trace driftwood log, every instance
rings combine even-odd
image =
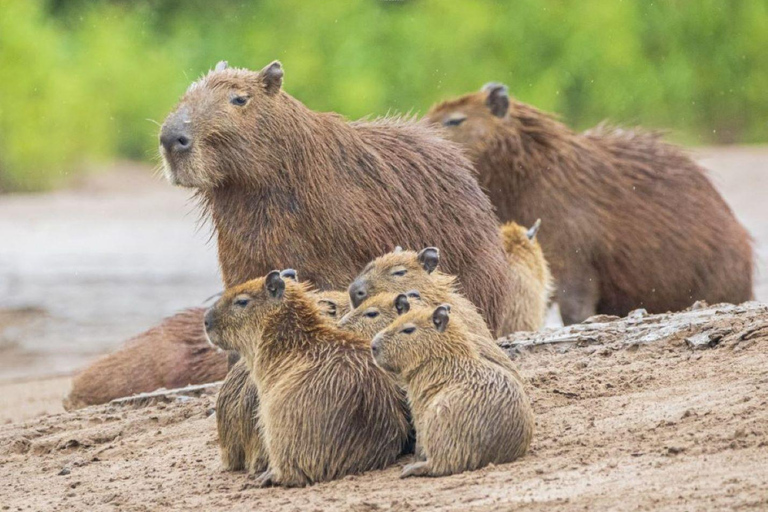
[[[565,352],[572,349],[597,345],[611,350],[630,349],[647,344],[675,339],[683,339],[692,350],[706,349],[724,345],[738,345],[760,336],[768,336],[768,305],[756,302],[747,302],[740,305],[722,304],[710,306],[702,302],[698,302],[684,312],[650,315],[641,309],[633,311],[625,319],[606,315],[597,315],[589,318],[583,323],[562,328],[546,329],[536,332],[520,332],[498,339],[499,345],[514,359],[527,351],[550,350]]]
[[[498,344],[515,360],[527,352],[539,350],[565,352],[575,349],[594,350],[598,349],[613,350],[632,349],[642,345],[671,340],[683,340],[691,350],[709,349],[720,346],[744,347],[757,337],[768,336],[768,305],[756,302],[747,302],[740,305],[722,304],[710,306],[702,302],[698,302],[684,312],[650,315],[641,309],[633,311],[625,318],[602,315],[592,316],[583,323],[561,328],[550,328],[535,332],[518,332],[499,339]],[[216,394],[222,383],[217,382],[169,390],[161,389],[111,401],[111,405],[139,407],[165,402],[182,402],[208,394]]]

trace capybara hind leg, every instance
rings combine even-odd
[[[557,289],[557,299],[563,323],[567,326],[572,324],[579,323],[596,314],[599,297],[599,290],[598,279],[590,272],[585,272],[579,275],[575,272],[559,279]]]
[[[400,478],[406,478],[414,476],[431,476],[431,464],[425,460],[406,465],[401,473]]]

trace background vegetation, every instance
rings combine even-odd
[[[285,88],[314,109],[338,111],[351,118],[410,110],[423,113],[436,100],[474,90],[489,80],[505,81],[518,98],[559,114],[576,128],[585,128],[607,117],[620,123],[672,129],[672,138],[690,143],[768,142],[768,3],[764,0],[667,0],[518,0],[514,2],[484,1],[276,0],[251,2],[193,0],[133,1],[0,0],[0,190],[34,190],[54,186],[89,162],[121,158],[152,160],[156,155],[157,127],[189,83],[222,58],[234,65],[258,69],[278,57],[286,69]]]

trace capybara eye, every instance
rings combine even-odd
[[[409,326],[404,328],[399,332],[406,334],[411,334],[416,331],[416,327],[412,326]]]
[[[242,297],[234,300],[233,304],[238,307],[244,307],[248,305],[250,301],[250,299],[248,298]]]
[[[379,316],[379,311],[375,310],[369,310],[364,313],[364,317],[365,316],[369,318],[375,318]]]
[[[248,101],[248,97],[244,96],[235,96],[231,98],[230,103],[237,106],[244,106],[246,105]]]
[[[392,272],[391,275],[400,277],[404,276],[407,272],[407,270],[405,269],[401,269]]]
[[[463,123],[466,119],[466,117],[464,116],[456,116],[448,119],[444,122],[444,126],[458,126]]]

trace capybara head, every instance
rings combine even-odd
[[[451,319],[451,305],[443,304],[435,308],[417,308],[397,317],[392,323],[374,337],[371,346],[373,356],[377,364],[383,369],[399,375],[407,374],[411,370],[417,368],[426,360],[432,358],[442,358],[460,355],[473,355],[473,347],[464,334],[466,330],[458,318]]]
[[[289,277],[283,278],[280,271],[274,270],[264,277],[254,279],[226,290],[221,297],[205,314],[204,325],[209,341],[224,350],[234,350],[241,353],[250,353],[261,336],[261,328],[267,316],[281,306],[287,287],[300,287],[305,286]]]
[[[349,287],[349,294],[353,309],[359,307],[367,298],[383,292],[402,293],[409,289],[428,289],[431,275],[436,269],[439,263],[439,250],[434,247],[427,247],[418,252],[403,250],[398,247],[392,252],[384,255],[369,263]]]
[[[536,237],[541,225],[541,219],[537,219],[533,226],[528,228],[519,225],[513,221],[508,222],[501,226],[500,231],[500,235],[503,247],[509,258],[511,258],[522,263],[540,280],[546,280],[549,272],[547,263],[540,245]]]
[[[400,315],[409,311],[414,304],[422,305],[420,293],[416,290],[412,290],[405,293],[379,293],[367,299],[357,308],[350,311],[339,320],[338,328],[355,333],[366,339],[371,339]]]
[[[510,100],[507,87],[499,83],[488,83],[480,91],[440,103],[432,107],[425,117],[428,122],[444,126],[444,135],[451,140],[462,143],[468,148],[472,157],[482,152],[487,141],[493,140],[499,131],[508,129],[509,125],[503,121],[507,118],[510,105]]]
[[[172,184],[187,187],[210,189],[230,181],[244,180],[248,177],[234,175],[242,166],[235,164],[242,161],[258,162],[269,153],[269,146],[276,144],[269,135],[275,124],[276,113],[285,97],[281,93],[283,71],[280,63],[275,61],[258,72],[242,69],[229,68],[225,62],[220,62],[213,70],[190,86],[173,112],[169,114],[162,126],[160,134],[160,152],[163,158],[166,176]]]

